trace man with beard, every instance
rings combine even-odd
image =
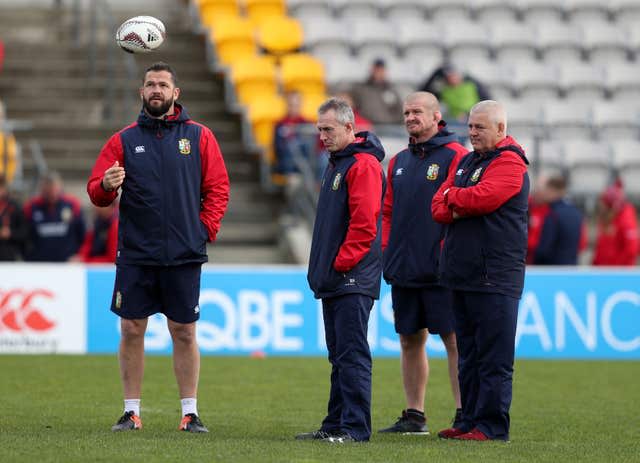
[[[119,357],[124,396],[124,414],[113,427],[113,431],[141,429],[140,404],[144,358],[144,336],[149,316],[160,312],[166,316],[173,344],[173,364],[181,400],[182,420],[178,429],[189,432],[208,432],[197,412],[197,390],[200,362],[195,323],[199,316],[200,271],[202,263],[207,261],[206,243],[215,241],[229,199],[229,179],[218,144],[210,129],[191,120],[182,106],[176,102],[180,94],[175,73],[169,65],[160,62],[152,65],[145,71],[140,92],[143,107],[136,122],[113,135],[104,146],[93,168],[87,187],[90,198],[95,205],[103,207],[113,202],[121,189],[116,278],[110,309],[120,317],[121,333]]]
[[[429,365],[425,347],[428,334],[439,334],[446,348],[450,383],[457,411],[454,426],[460,416],[460,395],[457,364],[458,359],[450,290],[440,286],[438,279],[438,264],[445,227],[432,219],[431,206],[433,196],[447,177],[449,171],[467,151],[457,140],[457,136],[448,130],[442,118],[438,101],[432,93],[416,92],[406,98],[404,104],[404,118],[406,129],[410,137],[408,148],[397,154],[389,163],[387,176],[388,182],[383,209],[383,228],[382,243],[385,280],[391,285],[395,329],[400,338],[402,376],[407,406],[395,424],[379,432],[419,435],[428,435],[425,408],[425,395],[429,374]]]

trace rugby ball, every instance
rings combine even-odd
[[[157,18],[150,16],[136,16],[125,21],[121,24],[116,33],[116,43],[125,51],[131,53],[147,53],[153,51],[162,45],[166,36],[166,32],[164,24]]]

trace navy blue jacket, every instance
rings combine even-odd
[[[583,220],[582,214],[574,205],[563,199],[560,199],[549,204],[549,211],[544,220],[540,237],[534,256],[534,265],[577,265]]]
[[[432,208],[436,220],[450,222],[446,232],[440,263],[441,284],[455,290],[497,293],[519,298],[523,290],[527,244],[527,224],[529,180],[526,168],[527,160],[522,149],[511,137],[507,137],[493,151],[482,154],[472,152],[462,158],[456,169],[442,186],[434,198]],[[452,219],[452,212],[459,214],[462,218]]]
[[[117,161],[126,169],[119,208],[120,214],[116,263],[143,265],[175,265],[207,261],[206,241],[214,241],[229,199],[229,183],[226,169],[217,142],[209,129],[190,120],[185,110],[176,103],[174,115],[163,119],[151,118],[142,110],[137,122],[112,136],[101,152],[92,172],[87,188],[93,203],[99,206],[107,205],[115,199],[117,192],[107,192],[102,187],[103,172]]]
[[[307,280],[316,298],[325,298],[356,293],[378,298],[380,289],[382,264],[381,235],[381,210],[385,184],[384,172],[380,163],[384,157],[384,150],[378,138],[373,133],[361,132],[356,135],[356,140],[341,151],[332,153],[322,181],[314,227]]]
[[[384,278],[389,284],[405,287],[423,287],[436,284],[438,279],[438,265],[445,226],[434,221],[431,212],[431,201],[440,186],[447,178],[450,166],[456,157],[467,153],[466,149],[457,142],[457,136],[443,127],[432,138],[425,142],[416,144],[411,143],[408,148],[397,154],[389,163],[387,178],[389,183],[385,195],[383,210],[383,244]]]

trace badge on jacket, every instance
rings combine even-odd
[[[335,177],[334,178],[332,185],[332,189],[335,191],[337,191],[340,185],[341,177],[342,176],[341,173],[337,173]]]
[[[431,164],[428,168],[426,178],[429,180],[436,180],[438,175],[439,169],[439,165],[437,164]]]
[[[178,144],[179,152],[184,155],[188,155],[191,153],[190,140],[186,138],[183,138],[178,141]]]
[[[478,180],[483,169],[484,168],[480,167],[475,170],[470,178],[470,181],[474,183],[476,183]]]

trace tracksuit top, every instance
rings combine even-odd
[[[535,250],[533,263],[537,265],[576,265],[581,247],[581,238],[583,226],[583,216],[576,206],[564,199],[559,199],[549,204],[548,211],[543,222],[539,239]]]
[[[103,148],[97,160],[88,183],[87,189],[92,202],[100,207],[110,204],[117,195],[117,191],[109,192],[102,187],[103,173],[117,161],[125,168],[125,177],[120,198],[117,263],[143,265],[176,265],[207,261],[206,242],[215,240],[229,197],[229,180],[223,159],[215,137],[207,127],[190,120],[184,108],[176,103],[174,114],[163,119],[153,119],[142,110],[137,122],[113,135]]]
[[[529,180],[526,166],[528,162],[522,149],[510,136],[498,143],[495,150],[483,154],[472,152],[463,157],[435,195],[432,204],[433,216],[438,222],[450,224],[447,228],[439,267],[442,285],[457,290],[496,293],[519,298],[523,290],[527,244],[527,223]],[[454,210],[462,218],[453,219]]]
[[[321,185],[313,234],[307,279],[316,298],[326,298],[350,294],[362,294],[378,299],[380,290],[382,265],[381,236],[381,209],[385,186],[384,172],[380,163],[384,157],[384,149],[376,136],[369,132],[356,133],[356,140],[340,151],[330,155],[329,164],[325,171]]]
[[[447,130],[442,123],[439,132],[426,142],[409,144],[408,148],[400,152],[390,161],[387,175],[388,183],[383,206],[383,275],[388,284],[404,287],[423,287],[437,284],[438,276],[438,265],[445,226],[434,221],[431,212],[431,200],[442,183],[446,180],[451,164],[468,151],[457,140],[457,135]]]

